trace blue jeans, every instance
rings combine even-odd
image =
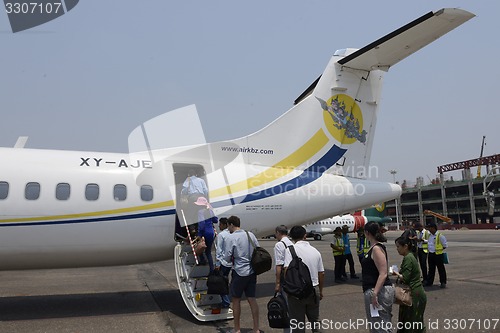
[[[220,295],[222,300],[222,307],[229,307],[231,303],[231,299],[229,295],[225,294],[227,295]],[[231,270],[231,267],[227,267],[221,264],[220,269],[224,277],[229,277],[229,274]]]
[[[214,237],[212,236],[205,236],[205,243],[207,247],[206,248],[204,253],[206,256],[206,260],[202,255],[200,259],[200,264],[205,264],[207,259],[209,265],[210,271],[211,273],[214,269],[214,266],[212,254],[212,246],[214,241]]]

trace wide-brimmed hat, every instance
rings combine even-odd
[[[194,204],[201,206],[208,206],[209,204],[208,200],[204,197],[200,196],[202,197],[198,197],[198,198]]]

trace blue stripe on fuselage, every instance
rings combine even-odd
[[[323,173],[333,166],[345,153],[346,150],[335,145],[315,163],[306,169],[298,176],[285,182],[272,187],[242,196],[238,197],[219,201],[211,204],[214,207],[234,206],[235,202],[242,203],[246,203],[270,197],[297,189],[310,183],[321,177]],[[135,214],[111,216],[73,220],[53,221],[18,223],[10,223],[0,224],[0,227],[17,226],[52,225],[66,224],[85,223],[125,220],[146,218],[151,217],[166,216],[175,214],[176,209],[167,209],[158,211]]]

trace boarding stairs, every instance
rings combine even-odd
[[[183,300],[187,308],[196,319],[204,322],[222,320],[229,320],[233,318],[233,311],[229,308],[221,308],[221,304],[222,300],[220,295],[207,293],[207,278],[210,269],[208,265],[198,265],[199,259],[194,251],[195,244],[190,234],[188,225],[183,210],[180,210],[180,217],[184,224],[188,232],[188,237],[183,241],[179,241],[175,247],[174,252],[175,267],[178,286]]]

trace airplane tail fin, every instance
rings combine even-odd
[[[345,49],[335,52],[322,75],[295,101],[295,105],[287,112],[263,129],[249,136],[233,141],[241,152],[248,153],[248,163],[280,167],[308,168],[312,162],[330,173],[340,174],[357,178],[365,178],[369,176],[369,165],[384,74],[395,64],[475,16],[465,10],[448,8],[428,13],[383,37],[358,50],[354,49]]]

